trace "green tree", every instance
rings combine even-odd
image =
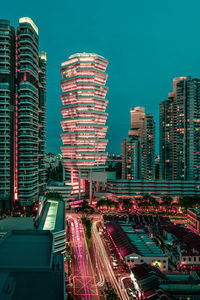
[[[129,211],[132,207],[133,203],[132,205],[132,201],[131,198],[124,198],[122,204],[122,206],[124,209]]]
[[[112,205],[112,200],[108,199],[106,199],[105,203],[107,207],[108,210],[108,208],[111,209]]]
[[[159,204],[159,203],[154,197],[150,197],[149,200],[150,207],[151,206],[153,206],[153,208],[158,208]]]
[[[90,240],[91,239],[91,235],[92,221],[90,218],[86,217],[82,217],[81,219],[85,228],[86,237]]]
[[[119,202],[112,201],[112,207],[117,208],[119,208]]]
[[[90,215],[94,213],[94,208],[89,205],[87,201],[83,201],[80,206],[81,207],[77,208],[78,213],[79,212],[84,216]]]
[[[200,197],[192,196],[183,196],[185,197],[180,197],[178,201],[179,202],[179,206],[183,208],[185,214],[186,212],[187,214],[187,209],[191,207],[191,208],[193,207],[197,207],[200,202]]]
[[[166,210],[166,211],[171,209],[172,207],[172,201],[173,201],[172,197],[168,196],[163,196],[162,199],[162,206],[164,206]]]
[[[106,206],[106,199],[101,199],[97,202],[96,207],[97,208],[104,208],[102,207]]]

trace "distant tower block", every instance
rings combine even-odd
[[[106,122],[108,114],[105,112],[108,101],[105,99],[108,88],[105,86],[107,78],[106,70],[108,62],[101,56],[91,53],[78,53],[70,56],[68,60],[61,65],[61,73],[62,77],[61,84],[62,91],[61,98],[63,106],[61,110],[63,118],[61,125],[64,133],[61,134],[63,145],[61,148],[63,158],[62,162],[67,174],[71,173],[71,182],[73,186],[73,194],[79,193],[79,198],[81,193],[85,188],[85,180],[90,181],[91,172],[101,170],[105,168],[105,162],[107,158],[106,147],[108,141],[105,138],[107,130]],[[90,192],[92,187],[90,182]]]

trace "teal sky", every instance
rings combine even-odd
[[[61,130],[60,122],[61,118],[60,108],[61,104],[60,97],[60,64],[68,58],[71,54],[79,52],[94,52],[103,56],[110,62],[107,70],[109,77],[107,84],[109,90],[107,96],[109,103],[107,110],[109,114],[107,123],[109,127],[107,136],[109,140],[107,151],[120,154],[122,138],[127,136],[130,125],[130,108],[136,106],[144,106],[147,113],[153,113],[156,124],[156,151],[158,151],[159,104],[161,100],[166,99],[168,94],[172,89],[172,79],[175,77],[191,75],[195,77],[200,77],[200,0],[146,0],[142,1],[130,0],[119,1],[109,0],[94,1],[88,0],[66,1],[36,0],[32,1],[10,0],[12,1],[1,1],[0,18],[10,20],[12,25],[17,26],[19,17],[31,17],[39,28],[40,44],[40,50],[47,51],[48,62],[47,83],[47,151],[59,153],[61,142],[60,136]]]

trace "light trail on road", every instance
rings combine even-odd
[[[94,273],[89,252],[88,250],[85,232],[84,228],[79,215],[73,216],[66,216],[70,221],[71,236],[73,243],[74,255],[73,278],[78,280],[76,281],[83,284],[84,294],[76,294],[76,288],[75,284],[76,280],[74,280],[74,294],[78,296],[79,299],[91,300],[93,299],[97,300],[99,297],[97,288],[95,280]],[[77,289],[81,290],[81,286]]]
[[[71,230],[74,247],[75,265],[75,274],[77,275],[81,274],[81,275],[83,279],[83,284],[85,292],[85,299],[91,299],[88,295],[89,293],[86,285],[84,281],[84,279],[86,276],[85,264],[84,259],[84,255],[82,247],[82,245],[80,237],[80,229],[78,223],[76,219],[72,218],[71,223]]]
[[[104,273],[106,269],[106,272],[109,277],[110,281],[112,284],[112,285],[116,291],[120,299],[125,300],[129,300],[129,298],[127,295],[126,291],[124,292],[118,282],[112,268],[110,264],[110,261],[107,254],[104,246],[99,235],[99,233],[97,229],[97,224],[99,221],[100,220],[93,222],[92,230],[94,243],[96,243],[96,250],[98,253],[99,257],[101,257],[102,264],[104,267]]]
[[[93,245],[94,251],[96,255],[95,256],[96,263],[96,267],[98,271],[99,281],[97,284],[98,287],[102,287],[105,283],[105,279],[103,271],[104,266],[103,265],[101,261],[101,256],[100,258],[99,252],[97,248],[98,245],[94,242],[94,239],[93,241]]]

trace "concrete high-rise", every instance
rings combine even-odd
[[[172,99],[168,99],[161,102],[160,107],[160,113],[159,132],[159,136],[160,158],[160,164],[159,175],[159,179],[164,180],[173,180],[173,104]]]
[[[128,138],[124,138],[121,147],[122,145],[122,179],[128,179],[137,180],[141,179],[142,174],[140,173],[142,172],[141,163],[142,154],[141,151],[141,144],[139,138],[136,136],[129,136]]]
[[[66,175],[70,173],[70,181],[73,187],[72,194],[79,194],[79,198],[81,191],[85,192],[87,188],[87,184],[91,184],[89,188],[91,193],[91,185],[92,181],[90,178],[92,171],[99,171],[105,169],[105,162],[107,158],[107,153],[105,152],[107,141],[105,138],[107,130],[106,122],[108,114],[105,112],[108,101],[105,99],[108,88],[105,86],[107,78],[106,70],[108,62],[103,57],[93,53],[78,53],[70,56],[68,60],[61,65],[61,72],[62,76],[61,85],[62,91],[61,98],[63,106],[61,110],[63,118],[61,122],[63,133],[61,136],[63,144],[61,148],[63,159],[62,163],[66,171]]]
[[[129,137],[124,139],[122,143],[122,179],[143,180],[153,180],[155,177],[155,123],[152,114],[145,114],[145,109],[142,107],[138,107],[131,109],[131,130],[129,130]]]
[[[169,94],[169,99],[163,102],[160,107],[160,148],[161,168],[160,172],[163,179],[186,180],[200,180],[200,79],[189,77],[181,77],[173,79],[173,92]]]
[[[143,180],[151,180],[155,179],[155,123],[152,114],[146,114],[144,120],[144,140],[142,146],[142,176]]]
[[[14,27],[10,26],[10,22],[6,20],[0,20],[0,208],[3,207],[8,208],[12,206],[13,200],[14,191],[13,184],[13,176],[14,154],[13,156],[14,146],[13,128],[14,110],[15,80],[15,32]]]
[[[46,52],[39,56],[39,35],[38,28],[30,18],[27,17],[19,19],[19,25],[16,31],[10,24],[9,20],[0,20],[0,122],[0,199],[0,208],[11,208],[16,203],[25,206],[29,206],[38,200],[39,193],[46,183],[46,176],[44,168],[44,158],[46,133]]]
[[[136,136],[140,137],[140,139],[144,137],[144,126],[145,112],[145,108],[143,107],[134,107],[136,108],[131,109],[131,130],[129,130],[129,136]]]

